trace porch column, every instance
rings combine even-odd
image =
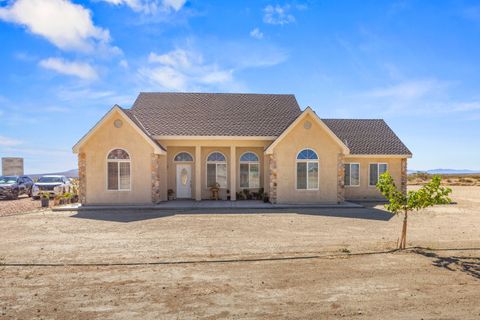
[[[231,145],[230,150],[230,199],[233,201],[237,200],[236,199],[236,147]]]
[[[201,198],[201,175],[202,177],[201,170],[201,161],[202,163],[201,154],[201,146],[196,145],[195,150],[195,200],[200,202]]]

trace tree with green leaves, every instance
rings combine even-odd
[[[376,186],[379,191],[385,196],[389,203],[385,205],[387,210],[395,214],[404,213],[403,227],[399,244],[399,249],[405,249],[406,245],[407,224],[408,214],[411,211],[417,211],[431,206],[452,203],[449,194],[453,191],[449,188],[441,186],[441,176],[433,176],[432,180],[427,183],[417,191],[408,191],[406,194],[398,189],[395,184],[394,180],[390,174],[387,172],[380,176],[379,180]]]

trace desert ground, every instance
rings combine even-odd
[[[408,241],[409,249],[403,252],[393,252],[401,229],[401,218],[385,212],[380,204],[366,203],[366,209],[316,209],[261,211],[168,211],[66,212],[62,213],[47,211],[0,217],[0,319],[199,319],[334,319],[476,319],[480,317],[480,187],[456,186],[452,197],[456,204],[436,207],[412,214],[409,219]]]

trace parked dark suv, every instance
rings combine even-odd
[[[33,181],[27,176],[0,176],[0,198],[5,197],[9,199],[17,199],[19,195],[26,194],[31,198],[32,192]]]

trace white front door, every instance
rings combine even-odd
[[[191,190],[191,165],[189,164],[177,164],[176,178],[177,194],[177,198],[190,198],[192,197]]]

